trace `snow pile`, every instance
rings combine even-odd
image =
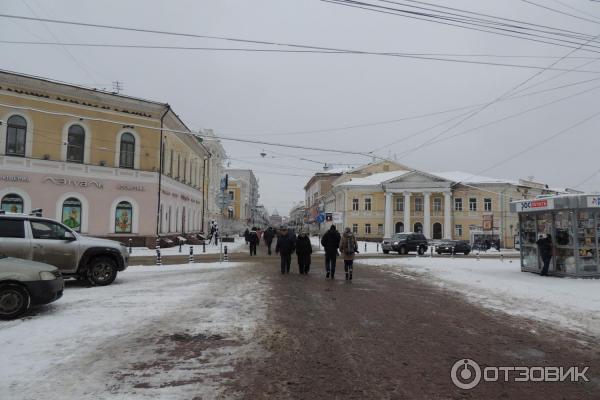
[[[237,263],[190,264],[158,267],[131,267],[119,275],[112,286],[87,288],[70,281],[61,300],[36,310],[37,315],[18,320],[0,322],[0,344],[3,362],[0,367],[0,399],[43,399],[49,400],[118,398],[131,400],[148,399],[218,398],[227,374],[232,373],[234,363],[243,358],[253,358],[259,351],[251,341],[255,328],[265,320],[265,285],[244,270],[245,265]]]
[[[195,255],[208,254],[217,254],[220,252],[221,242],[218,246],[216,245],[206,243],[206,252],[203,253],[203,245],[196,245],[192,246]],[[245,238],[235,237],[235,242],[226,242],[222,245],[228,247],[228,253],[245,251]],[[183,244],[182,247],[182,251],[180,254],[178,245],[173,247],[161,249],[161,256],[184,255],[189,254],[190,245]],[[156,249],[149,249],[145,247],[133,247],[131,256],[152,256],[156,255]],[[263,243],[261,240],[261,246]]]
[[[383,267],[391,273],[405,277],[416,277],[462,293],[469,301],[514,315],[523,316],[540,320],[565,328],[578,330],[596,336],[600,336],[600,280],[542,277],[536,274],[521,272],[519,262],[482,259],[478,261],[474,259],[422,258],[386,259],[361,259],[359,263]]]

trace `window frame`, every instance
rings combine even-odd
[[[464,198],[460,197],[454,199],[454,211],[462,212],[464,208],[463,199]]]
[[[364,204],[364,211],[372,211],[372,198],[370,197],[366,197],[363,202]]]
[[[492,202],[492,198],[484,198],[484,211],[489,212],[493,211],[492,210],[493,203]]]
[[[359,211],[360,207],[359,203],[359,199],[357,198],[353,198],[352,201],[352,211]]]
[[[135,169],[135,156],[136,138],[131,132],[125,132],[121,134],[119,142],[119,168]],[[131,137],[131,141],[125,142],[123,138],[128,138]],[[124,144],[128,148],[124,149]]]
[[[442,210],[442,198],[440,197],[434,197],[433,200],[433,208],[434,212],[441,212]]]
[[[0,210],[4,210],[6,213],[23,213],[24,211],[25,206],[25,202],[24,198],[20,194],[12,192],[8,193],[7,193],[0,198]],[[10,196],[18,197],[21,200],[20,205],[20,210],[18,209],[15,211],[8,210],[4,208],[5,199]],[[18,203],[11,202],[6,204],[16,204],[20,204]]]
[[[6,129],[5,146],[5,155],[12,156],[21,157],[25,157],[27,153],[27,135],[28,123],[26,119],[22,116],[17,114],[13,114],[8,118],[6,123],[7,127]],[[18,139],[21,133],[23,136],[23,150],[22,154],[17,151],[18,143]],[[14,136],[14,142],[15,152],[9,152],[9,140],[10,136]],[[20,119],[24,121],[24,125],[20,125],[15,122],[10,121],[16,119]]]
[[[403,212],[404,210],[405,205],[404,204],[404,196],[399,196],[394,198],[394,210],[397,211]]]
[[[469,200],[469,212],[477,212],[477,198],[470,197]]]
[[[68,197],[62,202],[61,207],[61,223],[66,226],[72,230],[76,232],[81,232],[82,224],[83,203],[82,202],[79,198],[75,197]],[[79,206],[75,205],[71,207],[78,207],[79,209],[79,214],[78,220],[79,226],[77,227],[72,227],[68,225],[65,221],[65,204],[69,201],[75,201],[79,203],[78,205]]]
[[[352,226],[352,230],[353,234],[356,234],[354,235],[358,234],[358,224],[353,224]]]
[[[66,147],[67,145],[65,161],[71,163],[84,164],[85,160],[85,156],[86,132],[85,128],[79,124],[73,124],[68,127],[67,134]],[[82,142],[80,146],[76,144],[71,144],[71,136],[75,137],[82,136]],[[79,147],[81,152],[80,154],[81,158],[70,158],[70,152],[78,150]],[[71,131],[75,128],[81,129],[81,132],[77,132]]]
[[[414,202],[415,207],[414,211],[417,212],[424,212],[424,198],[422,197],[415,197],[415,204]]]
[[[464,236],[463,235],[463,229],[462,224],[455,224],[454,227],[454,232],[455,236],[460,237]]]
[[[114,215],[115,221],[114,234],[129,234],[133,233],[134,208],[132,203],[125,200],[123,200],[116,204]],[[128,230],[118,230],[118,214],[119,210],[129,210],[129,214],[128,218],[129,218],[128,224],[129,228]],[[121,205],[123,204],[128,204],[128,207]]]
[[[367,224],[365,224],[365,229],[364,227],[365,233],[366,235],[370,235],[372,232],[371,228],[371,224],[369,223]]]

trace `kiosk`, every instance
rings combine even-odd
[[[554,252],[551,262],[549,274],[560,276],[583,277],[600,277],[599,247],[600,225],[600,195],[560,195],[512,202],[510,206],[512,212],[517,212],[519,216],[521,271],[540,273],[543,265],[539,256],[536,242],[541,235],[551,234]]]

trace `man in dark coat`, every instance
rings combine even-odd
[[[311,260],[312,247],[309,236],[303,231],[301,229],[297,238],[296,248],[296,252],[298,261],[299,269],[300,274],[308,274],[310,268]]]
[[[334,279],[335,272],[336,260],[338,254],[338,250],[341,238],[340,234],[336,229],[335,225],[332,225],[330,229],[324,234],[321,240],[321,244],[323,245],[325,252],[326,278]]]
[[[255,227],[254,226],[248,235],[248,240],[250,248],[250,255],[256,255],[257,245],[259,240],[257,232]]]
[[[553,248],[551,236],[549,233],[545,238],[540,238],[536,243],[538,247],[540,256],[542,260],[543,264],[543,268],[541,272],[541,276],[547,276],[551,259],[552,258]]]
[[[288,231],[287,226],[283,225],[280,230],[280,234],[278,235],[276,247],[275,251],[280,254],[281,260],[281,274],[289,274],[291,263],[291,254],[295,251],[296,245],[296,236],[292,233]]]
[[[275,231],[272,227],[268,227],[266,231],[265,231],[263,235],[265,243],[267,247],[268,252],[268,256],[272,254],[271,249],[272,242],[275,236]]]
[[[247,246],[249,243],[249,238],[250,232],[248,228],[247,227],[244,233],[244,236],[246,244]]]

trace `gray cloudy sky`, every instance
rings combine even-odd
[[[3,55],[0,68],[105,88],[115,79],[124,82],[126,94],[170,103],[191,128],[213,128],[218,134],[292,144],[366,152],[382,146],[378,154],[427,171],[460,170],[498,177],[517,178],[531,176],[555,186],[574,186],[598,170],[597,155],[600,148],[600,118],[593,119],[494,168],[488,168],[598,112],[600,80],[497,103],[442,136],[449,136],[524,110],[587,90],[588,92],[458,137],[406,152],[443,132],[460,118],[415,136],[417,132],[469,111],[465,110],[423,118],[336,131],[287,135],[279,134],[319,130],[387,121],[492,101],[535,74],[537,70],[368,55],[225,52],[68,47],[75,60],[60,46],[0,44]],[[52,18],[182,32],[383,52],[474,54],[561,57],[569,53],[571,49],[360,10],[313,0],[171,0],[102,0],[7,0],[0,2],[0,13]],[[254,168],[260,181],[261,199],[267,207],[286,215],[294,202],[303,200],[303,184],[321,165],[300,158],[336,164],[368,162],[364,157],[224,142],[233,167]],[[166,45],[171,46],[268,48],[263,46],[213,40],[185,38],[20,21],[0,18],[0,40],[55,41],[54,36],[63,42]],[[435,3],[600,36],[600,24],[554,13],[519,0],[430,0]],[[553,67],[569,69],[593,61],[582,69],[599,73],[570,72],[528,91],[535,91],[600,77],[600,53],[579,51]],[[600,17],[600,3],[584,0],[536,0],[542,4],[591,19]],[[557,58],[493,58],[480,56],[468,59],[547,67]],[[600,173],[585,182],[579,189],[600,190]],[[561,72],[547,70],[526,85],[555,76]],[[565,7],[566,2],[587,14]]]

